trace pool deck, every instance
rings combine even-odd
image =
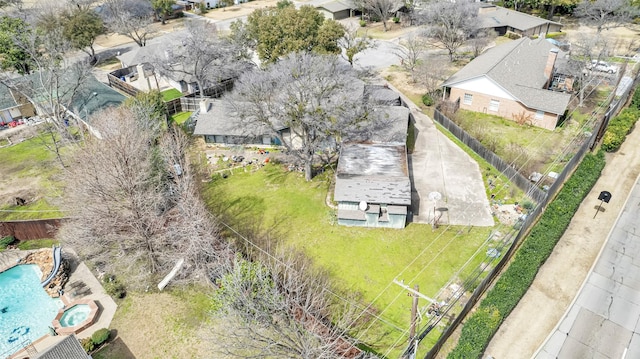
[[[96,331],[102,328],[109,328],[117,307],[115,302],[104,290],[100,282],[82,261],[70,275],[68,283],[78,282],[84,283],[88,294],[84,295],[79,294],[74,296],[72,292],[65,292],[62,298],[63,302],[67,304],[79,299],[94,300],[98,304],[99,310],[97,317],[93,324],[80,332],[76,333],[78,339],[89,337]],[[0,251],[0,271],[13,267],[17,262],[18,259],[24,257],[28,251],[12,251]],[[41,352],[63,339],[65,335],[52,336],[46,335],[31,343],[37,352]],[[25,349],[12,355],[10,358],[22,358],[27,354]],[[68,248],[63,248],[63,253],[74,256],[76,255]]]

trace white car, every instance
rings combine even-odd
[[[592,60],[590,64],[588,65],[588,69],[597,71],[604,72],[611,74],[617,73],[618,69],[617,67],[609,64],[609,63],[602,61]]]

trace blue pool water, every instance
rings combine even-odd
[[[45,292],[40,283],[41,271],[36,265],[18,265],[0,274],[0,357],[5,357],[20,349],[25,340],[33,341],[49,333],[49,328],[61,305],[60,301],[52,298]]]

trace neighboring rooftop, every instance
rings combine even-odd
[[[568,105],[570,98],[569,94],[550,91],[543,88],[548,79],[544,76],[544,70],[548,60],[550,51],[558,51],[557,58],[563,57],[564,53],[543,38],[533,40],[526,37],[494,47],[473,60],[462,69],[445,81],[443,86],[451,87],[458,83],[485,76],[507,91],[519,101],[530,108],[558,114],[562,114]]]
[[[82,347],[75,335],[69,335],[44,351],[35,355],[32,359],[89,359],[90,357]]]
[[[378,203],[396,205],[411,205],[411,186],[408,174],[406,147],[400,142],[394,143],[346,143],[342,145],[336,176],[336,181],[334,199],[338,201],[355,202],[366,201],[372,203]]]
[[[494,5],[483,5],[478,17],[480,18],[483,29],[484,28],[509,27],[523,31],[547,24],[552,24],[561,25],[560,23],[534,16]]]

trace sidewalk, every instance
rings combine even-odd
[[[614,154],[607,155],[607,164],[600,178],[582,204],[575,215],[569,227],[556,246],[554,251],[540,270],[534,282],[526,294],[502,325],[490,343],[485,353],[497,359],[506,359],[531,358],[560,321],[579,290],[618,217],[623,207],[625,200],[631,191],[640,172],[640,149],[637,145],[640,141],[640,130],[635,129],[627,138],[620,150]],[[600,202],[597,198],[600,192],[605,190],[612,193],[612,202],[603,205],[605,212],[600,212],[594,220],[595,208]]]

